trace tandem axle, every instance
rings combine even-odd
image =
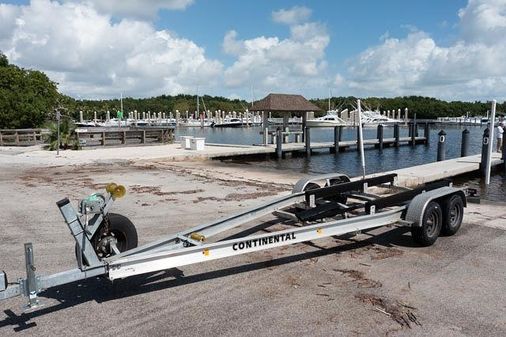
[[[104,276],[111,280],[249,253],[332,236],[338,236],[393,224],[410,225],[413,239],[421,245],[426,246],[432,245],[441,233],[451,235],[457,232],[462,222],[466,200],[465,191],[450,186],[448,182],[443,181],[426,184],[410,189],[395,186],[396,174],[389,174],[371,178],[351,181],[346,175],[332,174],[301,179],[290,194],[262,204],[254,208],[217,221],[196,226],[137,248],[137,232],[131,221],[124,216],[109,212],[114,202],[125,194],[125,187],[114,184],[107,185],[105,194],[96,193],[80,201],[77,212],[67,198],[56,203],[75,241],[77,268],[48,276],[36,275],[32,243],[25,244],[26,278],[20,279],[15,283],[8,283],[6,272],[0,272],[0,300],[22,295],[28,298],[28,308],[38,306],[38,296],[43,290],[76,281],[98,276]],[[257,234],[214,242],[210,240],[213,236],[239,226],[251,223],[253,227],[269,215],[296,225],[287,229],[266,234]],[[371,193],[373,186],[377,194]]]

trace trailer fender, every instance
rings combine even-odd
[[[437,189],[422,193],[413,198],[409,205],[406,213],[405,220],[410,223],[416,227],[420,227],[422,223],[423,216],[426,208],[429,203],[434,200],[446,197],[450,197],[452,195],[457,194],[461,196],[464,203],[464,207],[468,206],[467,205],[466,198],[464,191],[462,189],[446,186],[448,187],[442,187]]]
[[[350,182],[350,178],[346,174],[336,173],[329,174],[313,176],[308,176],[304,177],[297,181],[292,191],[292,194],[299,193],[305,191],[309,184],[313,184],[317,182],[325,182],[325,186],[329,186],[334,185],[338,183]],[[319,187],[325,187],[320,185],[319,185]]]

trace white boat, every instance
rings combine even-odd
[[[91,121],[83,121],[81,122],[75,122],[76,127],[80,128],[91,127],[95,127],[97,126],[95,122]]]
[[[207,118],[202,120],[200,119],[195,119],[191,118],[184,121],[179,124],[179,125],[185,127],[211,127],[214,122],[214,120],[213,119],[209,119]]]
[[[291,125],[298,125],[302,124],[302,117],[291,117],[290,119],[289,117],[288,124]],[[269,118],[268,121],[269,124],[274,125],[282,125],[283,123],[283,118]],[[261,124],[261,120],[260,123],[258,124]]]
[[[367,111],[362,111],[362,115],[361,117],[362,123],[364,127],[372,127],[376,126],[380,124],[385,125],[392,125],[398,123],[402,123],[403,121],[398,119],[390,118],[381,114],[379,111],[365,110]]]
[[[328,111],[326,115],[317,118],[309,119],[306,122],[306,126],[311,127],[329,127],[342,126],[346,126],[347,124],[343,119],[339,117],[336,111]]]
[[[233,118],[226,118],[222,121],[220,122],[214,123],[210,126],[215,127],[242,127],[246,125],[245,122],[244,123],[242,119],[231,117]]]

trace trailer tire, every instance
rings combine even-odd
[[[445,235],[450,236],[456,234],[461,226],[463,218],[464,210],[464,202],[459,194],[455,194],[443,201],[443,223],[441,233]]]
[[[122,215],[114,213],[108,213],[109,223],[109,231],[115,236],[118,241],[117,247],[120,252],[123,252],[137,247],[138,243],[138,237],[136,229],[133,223],[126,217]]]
[[[442,226],[443,222],[443,215],[440,204],[432,200],[427,206],[424,212],[421,224],[417,226],[413,224],[411,231],[414,241],[423,246],[429,246],[435,243],[441,231]]]
[[[126,217],[122,215],[114,213],[108,213],[107,216],[109,223],[108,228],[108,232],[105,236],[101,234],[101,237],[96,240],[92,239],[93,245],[96,251],[98,248],[98,241],[107,235],[116,237],[117,242],[116,246],[120,252],[123,252],[137,247],[138,243],[138,237],[136,229],[133,223]],[[75,249],[76,259],[80,253],[79,247],[76,242]],[[83,264],[88,265],[85,260],[83,256]]]

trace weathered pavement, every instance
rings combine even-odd
[[[43,307],[29,313],[22,313],[23,298],[0,302],[0,336],[93,336],[97,335],[150,336],[260,336],[394,335],[435,336],[506,336],[506,231],[506,207],[502,205],[470,205],[466,210],[464,226],[456,236],[440,238],[433,247],[421,248],[414,245],[407,228],[395,227],[376,230],[353,237],[336,239],[331,238],[187,267],[112,283],[102,279],[94,279],[49,290],[42,294]],[[209,221],[254,205],[279,193],[285,193],[299,176],[287,172],[258,170],[252,167],[208,163],[178,164],[157,161],[137,166],[127,162],[111,165],[69,166],[46,168],[2,165],[0,180],[0,267],[7,272],[11,281],[24,276],[23,242],[33,242],[38,273],[47,274],[75,267],[73,243],[55,205],[56,201],[66,196],[74,200],[103,187],[109,180],[125,184],[130,193],[115,204],[114,210],[131,218],[138,228],[140,244],[191,225]]]

